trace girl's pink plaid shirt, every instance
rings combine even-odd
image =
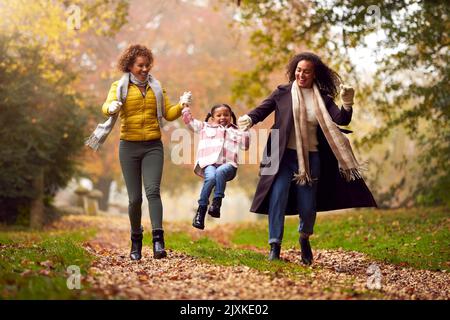
[[[218,165],[228,163],[238,168],[238,159],[239,149],[248,150],[250,141],[250,136],[249,132],[240,130],[234,124],[230,124],[227,128],[221,125],[203,122],[193,118],[189,108],[185,107],[182,111],[183,120],[187,127],[194,132],[199,133],[199,140],[195,166],[194,171],[199,176],[204,177],[203,169],[209,165]]]

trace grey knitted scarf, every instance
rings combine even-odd
[[[110,116],[104,123],[98,124],[96,128],[89,138],[85,141],[85,145],[89,146],[95,151],[97,151],[105,141],[108,136],[112,130],[114,126],[119,115],[119,112],[118,112]],[[157,119],[160,127],[164,126],[163,125],[163,115],[165,114],[165,110],[163,92],[161,87],[158,81],[154,77],[149,74],[148,83],[154,93],[156,98],[157,108]],[[124,73],[119,82],[117,88],[117,101],[120,101],[124,104],[127,96],[130,79],[130,73]]]

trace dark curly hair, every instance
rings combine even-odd
[[[228,108],[231,114],[232,118],[232,122],[235,126],[236,124],[236,117],[230,106],[227,104],[216,104],[218,105],[214,105],[211,110],[207,115],[205,119],[205,122],[209,122],[207,121],[213,116],[214,112],[217,108],[224,107]]]
[[[130,72],[130,69],[136,60],[137,57],[140,56],[147,57],[151,67],[153,64],[153,55],[150,49],[142,45],[136,44],[132,45],[129,45],[127,49],[122,53],[118,60],[117,66],[120,72]]]
[[[293,56],[287,66],[286,74],[290,82],[295,81],[295,72],[297,65],[300,61],[305,60],[312,62],[314,66],[315,79],[314,80],[318,87],[321,92],[334,98],[335,98],[338,92],[338,88],[341,81],[340,75],[323,63],[319,56],[313,53],[307,52],[303,52],[294,56]]]

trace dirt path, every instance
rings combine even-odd
[[[67,216],[54,227],[63,228],[96,227],[98,230],[96,238],[85,243],[85,248],[96,257],[84,281],[88,282],[93,292],[104,298],[143,299],[367,299],[450,299],[450,277],[447,273],[413,269],[377,262],[381,275],[381,290],[368,290],[367,285],[367,269],[374,262],[362,253],[339,250],[314,250],[315,260],[310,274],[293,277],[271,272],[261,272],[245,266],[222,266],[205,263],[199,259],[168,249],[168,258],[159,260],[153,259],[151,249],[146,245],[143,250],[143,259],[137,263],[128,259],[129,249],[128,221],[126,217],[99,217]],[[230,245],[227,241],[227,234],[217,227],[204,233],[209,237],[220,240],[222,245]],[[282,259],[298,264],[299,250],[290,249],[282,252]],[[183,228],[195,237],[199,232],[192,232],[189,225],[166,223],[165,230]],[[266,254],[264,249],[248,248]]]

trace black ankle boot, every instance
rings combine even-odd
[[[152,231],[153,241],[153,254],[155,259],[158,259],[163,258],[167,256],[167,254],[165,250],[164,235],[164,231],[160,229],[158,229]]]
[[[277,243],[271,243],[270,245],[271,247],[268,260],[279,260],[280,258],[281,244]]]
[[[131,245],[130,259],[133,260],[141,260],[142,244],[143,235],[141,234],[132,234],[131,237],[132,247]]]
[[[214,197],[211,206],[209,207],[208,214],[213,217],[216,218],[220,218],[220,210],[222,202],[222,198],[218,197],[215,198]]]
[[[299,242],[300,242],[301,250],[301,261],[306,265],[311,265],[313,261],[313,255],[308,237],[300,237]]]
[[[192,223],[193,227],[204,230],[204,222],[207,209],[207,206],[201,206],[201,204],[198,208],[195,216]]]

